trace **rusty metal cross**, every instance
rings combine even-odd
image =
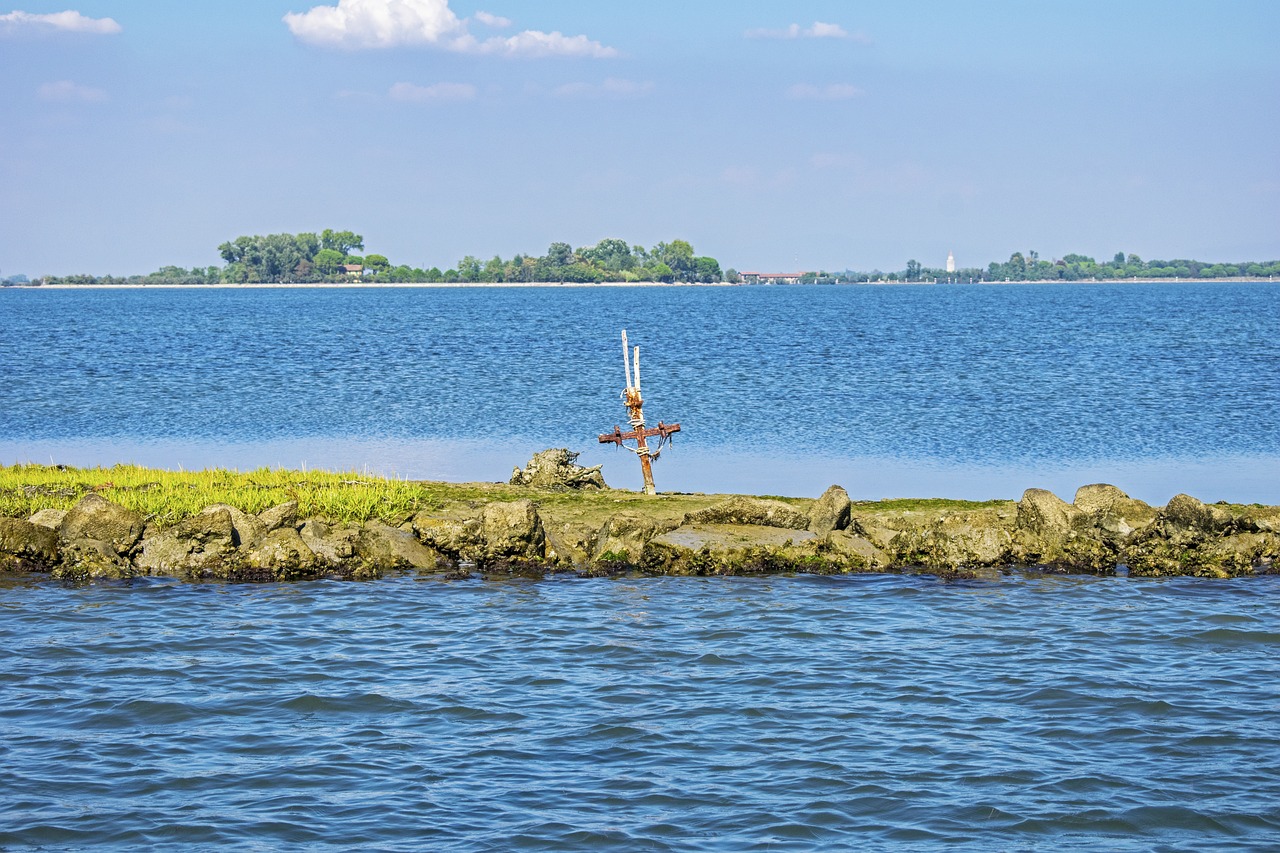
[[[655,495],[656,491],[652,473],[651,462],[659,457],[663,444],[669,442],[674,434],[682,430],[679,423],[669,425],[659,421],[657,428],[646,428],[642,408],[643,402],[640,386],[640,346],[634,347],[634,376],[632,366],[632,354],[628,347],[627,332],[622,330],[622,342],[627,385],[621,395],[629,414],[629,422],[632,429],[625,432],[617,425],[612,433],[598,435],[600,443],[611,443],[636,453],[640,460],[644,481],[644,494]],[[649,448],[648,438],[659,437],[658,448]],[[628,447],[624,442],[631,440],[636,442],[636,448]]]

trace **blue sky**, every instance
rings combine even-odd
[[[1005,259],[1014,251],[1184,257],[1220,261],[1280,258],[1280,4],[1271,0],[849,2],[496,0],[264,0],[23,0],[0,10],[0,274],[145,273],[165,264],[220,264],[215,246],[240,234],[351,228],[394,262],[447,268],[464,255],[543,253],[552,240],[583,246],[611,236],[647,245],[680,237],[737,269],[900,269],[912,258],[940,267],[950,249],[961,266]]]

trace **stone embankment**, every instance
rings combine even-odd
[[[961,504],[943,501],[853,503],[843,488],[833,486],[817,500],[788,502],[750,497],[709,497],[703,505],[674,518],[661,497],[614,512],[603,520],[575,514],[553,499],[557,492],[531,490],[529,499],[482,502],[355,524],[336,524],[322,518],[299,518],[297,503],[287,503],[253,516],[229,505],[215,505],[165,530],[97,494],[87,494],[69,510],[42,510],[27,518],[0,518],[0,572],[45,572],[67,580],[165,575],[192,580],[266,581],[329,577],[363,579],[401,571],[439,573],[454,577],[571,573],[588,576],[631,573],[694,575],[781,573],[926,572],[949,577],[993,577],[1012,568],[1099,574],[1237,576],[1280,571],[1280,507],[1208,505],[1183,494],[1157,509],[1106,484],[1081,487],[1070,505],[1045,490],[1029,489],[1019,501]],[[682,506],[698,506],[697,496],[681,496]]]

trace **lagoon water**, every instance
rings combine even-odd
[[[0,849],[626,851],[947,850],[1271,851],[1280,846],[1280,581],[1142,580],[1016,575],[999,582],[944,582],[930,577],[890,576],[452,582],[414,579],[233,586],[149,580],[78,587],[15,580],[0,590]]]
[[[1280,503],[1280,343],[1273,318],[1280,315],[1280,286],[1268,283],[686,288],[7,289],[0,292],[0,460],[109,465],[121,461],[183,468],[284,466],[356,469],[416,478],[504,480],[537,449],[563,445],[582,452],[583,464],[602,464],[611,485],[638,488],[639,469],[631,455],[599,446],[595,437],[623,420],[620,329],[640,345],[649,421],[679,421],[684,430],[656,468],[660,489],[816,495],[835,481],[866,500],[900,495],[1014,499],[1030,486],[1051,488],[1068,500],[1079,485],[1103,480],[1156,504],[1183,490],[1205,500]]]
[[[906,576],[610,579],[489,582],[403,577],[374,582],[236,586],[153,579],[68,586],[37,579],[0,580],[0,849],[743,850],[965,850],[1270,851],[1280,846],[1280,577],[1232,580],[1054,577],[1021,572],[993,582]],[[409,476],[498,479],[540,446],[567,445],[605,463],[610,482],[632,487],[634,460],[593,449],[594,435],[621,420],[619,328],[641,344],[648,413],[686,427],[656,468],[660,488],[811,494],[840,481],[858,498],[894,494],[1016,497],[1027,485],[1051,485],[1067,498],[1078,484],[1107,479],[1155,503],[1183,490],[1208,500],[1280,502],[1280,355],[1274,328],[1280,289],[1265,284],[851,288],[398,290],[0,290],[0,461],[362,467]]]

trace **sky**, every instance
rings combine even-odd
[[[962,268],[1033,250],[1046,259],[1072,253],[1229,261],[1280,259],[1280,3],[1273,0],[918,0],[647,0],[643,3],[572,0],[22,0],[0,12],[0,274],[144,274],[165,265],[219,265],[218,244],[242,234],[352,229],[394,263],[446,269],[465,256],[543,254],[553,240],[587,247],[608,236],[646,245],[679,238],[736,270],[901,270],[909,259],[940,268],[951,251]]]

